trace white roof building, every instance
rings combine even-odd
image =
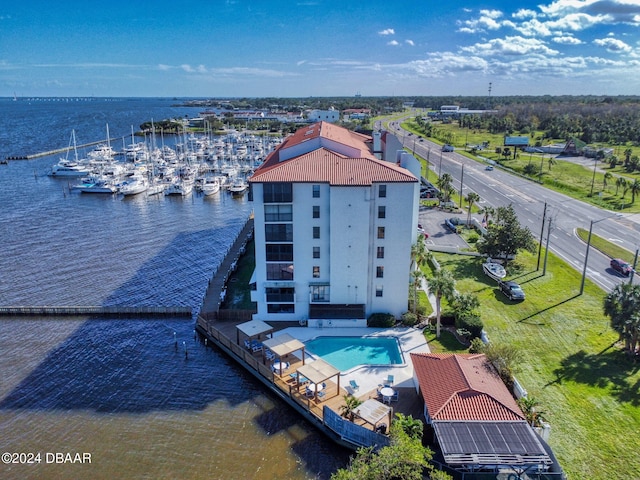
[[[385,152],[386,136],[376,132],[372,138],[325,122],[320,122],[298,130],[272,152],[249,180],[254,204],[255,246],[256,266],[252,281],[256,287],[251,297],[258,305],[255,319],[273,321],[296,321],[314,326],[364,326],[371,313],[391,313],[397,318],[407,310],[411,265],[410,252],[417,235],[420,166],[418,161],[406,153],[396,151],[392,162],[377,159],[372,151]]]

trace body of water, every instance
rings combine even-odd
[[[0,318],[0,452],[40,454],[40,461],[32,464],[0,463],[0,479],[92,478],[279,479],[325,478],[348,461],[348,453],[335,446],[221,353],[196,341],[193,320],[175,319],[96,320]],[[71,305],[190,306],[197,310],[211,275],[252,210],[248,200],[232,198],[224,192],[209,198],[194,194],[188,197],[91,195],[69,192],[69,181],[45,175],[60,155],[0,164],[0,305]],[[130,132],[146,120],[197,116],[199,109],[174,106],[178,101],[166,99],[0,100],[0,157],[26,155],[68,146],[72,128],[79,144],[105,139],[107,123],[111,137],[124,139],[115,149],[131,142]],[[90,454],[91,463],[55,463],[58,454]]]

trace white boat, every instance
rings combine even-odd
[[[483,271],[486,275],[495,280],[502,280],[506,275],[506,271],[502,265],[498,263],[493,262],[491,258],[487,258],[486,262],[482,264]]]
[[[149,185],[146,192],[147,192],[147,196],[150,196],[159,194],[164,193],[166,185],[160,182],[153,182],[149,184]]]
[[[75,130],[72,130],[69,147],[67,150],[67,157],[60,159],[58,163],[53,166],[49,175],[59,177],[81,177],[89,175],[91,172],[91,167],[88,165],[79,161],[78,156],[75,134]],[[73,147],[75,160],[69,160],[68,155],[72,145]]]
[[[248,184],[244,179],[240,178],[235,178],[229,186],[228,189],[230,193],[234,196],[242,196],[248,188]]]
[[[130,196],[139,194],[145,192],[149,188],[149,183],[145,177],[138,175],[134,175],[126,181],[120,185],[119,192],[126,196]]]
[[[215,177],[207,177],[202,185],[202,191],[205,196],[209,196],[219,192],[220,188],[220,184],[219,180]]]
[[[171,196],[175,195],[186,196],[192,193],[194,182],[190,180],[186,179],[178,179],[173,182],[165,188],[164,193],[165,196]]]

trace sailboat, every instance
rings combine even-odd
[[[72,132],[66,157],[59,159],[58,163],[53,166],[49,175],[56,177],[82,177],[91,173],[91,168],[87,165],[79,162],[75,135],[75,130],[72,130]],[[71,149],[71,145],[73,145],[74,154],[75,160],[69,160],[69,150]]]

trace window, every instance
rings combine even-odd
[[[294,304],[267,304],[267,313],[295,313],[295,308]]]
[[[312,194],[313,198],[319,198],[320,196],[320,185],[313,185],[312,188]]]
[[[266,261],[293,261],[293,244],[266,244]]]
[[[293,280],[293,265],[290,263],[267,263],[266,268],[267,280]]]
[[[266,301],[269,302],[274,302],[278,303],[285,302],[293,303],[295,300],[295,288],[274,288],[268,287],[265,289]]]
[[[385,237],[385,227],[378,227],[377,232],[377,238],[380,239],[384,239]]]
[[[320,267],[318,266],[313,266],[313,278],[319,278],[320,276]]]
[[[265,222],[271,222],[292,221],[292,205],[264,205],[265,218]]]
[[[384,267],[382,266],[377,266],[376,269],[376,277],[379,278],[383,278],[384,272]]]
[[[384,258],[384,247],[380,246],[378,246],[377,249],[377,258],[381,259]]]
[[[379,185],[379,191],[378,189],[379,194],[379,198],[385,198],[386,196],[386,185]]]
[[[320,218],[320,207],[315,205],[312,207],[313,211],[313,218]]]
[[[386,207],[384,206],[378,206],[378,218],[380,219],[384,219],[386,216]]]
[[[320,237],[320,227],[316,226],[314,226],[313,229],[313,238],[315,239],[319,239]]]
[[[327,285],[318,285],[316,286],[311,286],[311,302],[329,302],[329,291],[330,287]]]
[[[376,286],[376,291],[375,293],[376,297],[382,297],[383,295],[383,287],[381,286]]]
[[[320,247],[316,246],[314,246],[313,249],[313,258],[320,258]]]
[[[265,224],[265,240],[268,242],[289,242],[293,241],[293,224]]]
[[[263,183],[263,203],[292,203],[292,183]]]

